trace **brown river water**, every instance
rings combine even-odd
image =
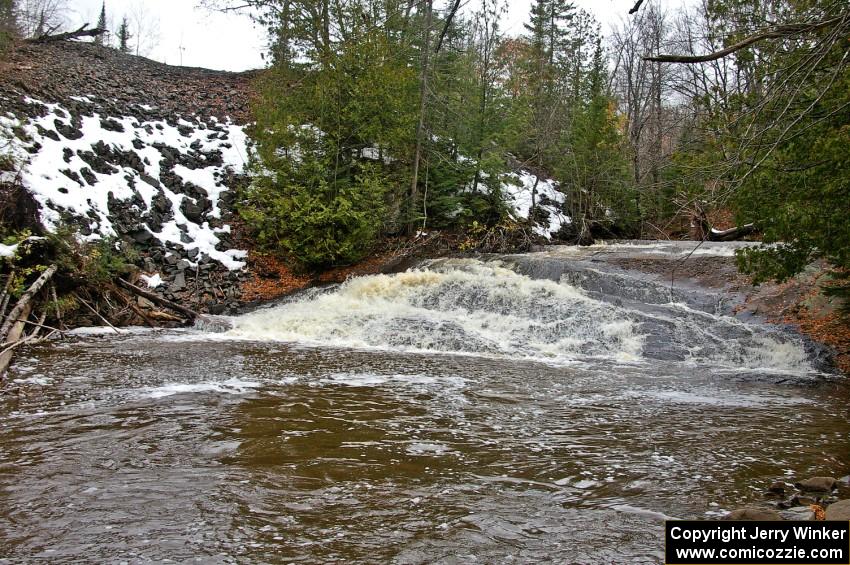
[[[554,280],[517,274],[530,269],[507,257],[502,262],[440,261],[413,272],[359,279],[338,287],[304,293],[283,303],[232,319],[233,330],[216,335],[196,330],[85,332],[23,352],[9,378],[22,393],[0,398],[0,563],[183,563],[662,563],[664,518],[710,518],[763,499],[762,492],[773,480],[815,475],[844,476],[850,463],[849,393],[842,379],[816,371],[803,343],[795,336],[707,311],[704,293],[689,302],[662,300],[647,281],[641,294],[605,292],[598,278],[622,281],[622,273],[593,270],[594,277],[562,274]]]

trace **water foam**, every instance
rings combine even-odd
[[[568,361],[583,357],[601,356],[629,360],[639,360],[642,342],[631,321],[621,316],[616,307],[591,299],[575,287],[544,280],[533,280],[501,266],[466,260],[444,263],[427,270],[415,270],[393,275],[379,275],[353,279],[338,287],[334,292],[311,296],[277,307],[252,313],[236,319],[229,336],[262,340],[274,340],[347,347],[476,354],[557,361]]]
[[[260,382],[242,380],[234,378],[224,381],[213,381],[197,383],[171,383],[156,387],[150,387],[142,390],[145,397],[153,399],[158,399],[180,394],[203,393],[236,394],[244,394],[262,386]]]
[[[233,330],[221,335],[226,339],[291,342],[309,345],[414,352],[435,352],[526,359],[554,364],[571,363],[596,359],[626,363],[640,362],[648,359],[703,364],[724,368],[804,373],[811,370],[806,353],[799,341],[767,328],[747,325],[733,318],[694,310],[678,304],[645,305],[600,299],[566,282],[533,279],[504,267],[502,263],[452,259],[433,262],[425,268],[392,275],[377,275],[353,279],[329,291],[308,293],[285,304],[235,318]]]

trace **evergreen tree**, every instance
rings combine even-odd
[[[132,52],[132,48],[129,43],[132,36],[129,30],[129,25],[127,17],[124,16],[117,32],[118,46],[119,50],[125,54],[129,54]]]
[[[103,46],[107,43],[106,36],[107,23],[106,18],[106,13],[105,2],[104,0],[100,13],[97,24],[97,28],[104,31],[100,35],[96,36],[94,42],[99,45]]]
[[[262,85],[256,111],[255,133],[264,174],[244,193],[240,213],[256,231],[261,243],[282,252],[309,268],[352,263],[368,253],[390,214],[397,211],[411,181],[393,164],[410,156],[417,117],[416,74],[401,49],[381,31],[364,26],[350,40],[336,46],[316,64],[276,65]]]
[[[15,16],[15,4],[14,0],[0,0],[0,53],[4,52],[12,40],[17,34],[17,28]]]
[[[615,236],[634,235],[638,213],[634,187],[629,182],[627,154],[624,136],[619,132],[614,102],[604,91],[607,77],[601,43],[597,39],[592,66],[583,81],[581,88],[585,93],[571,110],[572,122],[567,134],[565,157],[561,160],[558,175],[567,188],[570,211],[575,229],[585,231],[591,228],[588,222],[602,227]]]

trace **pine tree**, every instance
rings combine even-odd
[[[524,128],[526,132],[524,143],[527,147],[527,158],[536,165],[538,174],[553,167],[549,157],[562,153],[556,147],[560,134],[560,120],[564,115],[562,97],[558,87],[561,80],[558,63],[562,59],[567,39],[566,24],[572,19],[575,8],[572,4],[561,0],[536,0],[531,8],[530,21],[525,27],[529,34],[530,53],[527,62],[527,73],[530,78],[526,99],[523,103],[525,108]],[[534,215],[537,203],[536,183],[531,194],[532,201],[530,216]]]
[[[104,31],[99,35],[95,39],[95,43],[102,46],[106,44],[106,15],[105,0],[102,5],[102,8],[98,19],[97,28]]]
[[[0,0],[0,54],[4,51],[14,36],[17,35],[16,23],[14,13],[14,0]]]
[[[117,32],[117,38],[119,43],[118,47],[121,52],[129,54],[133,51],[129,43],[132,36],[129,30],[129,25],[127,17],[124,16]]]

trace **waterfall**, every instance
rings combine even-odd
[[[229,337],[262,341],[279,341],[326,346],[412,352],[434,352],[522,359],[557,364],[599,360],[627,363],[658,361],[800,373],[812,371],[802,341],[775,328],[741,322],[734,318],[695,309],[683,303],[647,303],[634,300],[634,293],[621,284],[623,300],[612,300],[581,288],[577,277],[566,274],[558,280],[537,279],[515,272],[506,262],[454,259],[437,261],[403,273],[357,278],[331,288],[305,293],[287,302],[236,318]],[[606,274],[596,272],[596,281]]]

